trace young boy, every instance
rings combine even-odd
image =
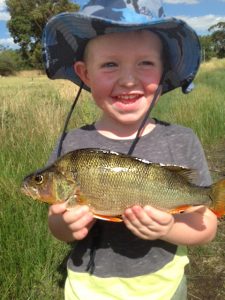
[[[102,111],[102,116],[97,122],[69,132],[63,142],[61,154],[80,148],[96,148],[107,149],[123,153],[128,153],[135,140],[132,155],[150,161],[184,166],[198,171],[197,185],[205,186],[210,185],[211,181],[203,151],[198,139],[190,129],[156,120],[150,118],[143,122],[151,104],[158,100],[160,94],[181,86],[184,92],[198,70],[200,53],[198,39],[193,30],[180,20],[165,18],[160,1],[88,1],[81,12],[72,14],[67,13],[56,16],[45,26],[44,45],[47,72],[50,78],[67,78],[78,84],[84,82],[86,90],[90,90],[95,103]],[[188,262],[185,246],[201,244],[211,241],[216,234],[217,222],[216,216],[206,207],[194,207],[181,214],[172,215],[149,206],[141,207],[136,205],[127,209],[123,215],[123,223],[114,223],[96,220],[87,206],[78,207],[68,211],[65,203],[50,206],[49,213],[49,226],[52,233],[57,239],[67,242],[78,241],[68,261],[68,276],[65,287],[65,299],[119,300],[132,299],[152,300],[187,299],[184,270]],[[57,146],[49,161],[51,164],[57,157]],[[137,131],[140,131],[137,142]]]

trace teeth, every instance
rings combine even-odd
[[[122,99],[127,100],[132,100],[138,97],[140,95],[135,95],[137,94],[133,95],[135,94],[131,95],[120,95],[119,94],[118,99],[124,100]]]

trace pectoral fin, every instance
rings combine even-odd
[[[189,205],[185,205],[181,206],[168,210],[168,213],[173,214],[177,214],[182,213],[186,210],[192,206]]]
[[[96,214],[94,214],[94,217],[97,219],[108,221],[113,222],[121,222],[123,221],[121,217],[119,216],[113,217],[115,216],[107,216]]]

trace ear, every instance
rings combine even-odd
[[[85,62],[81,61],[77,61],[74,65],[74,70],[75,72],[85,84],[86,85],[89,87],[90,87],[90,81],[89,79],[87,67]]]

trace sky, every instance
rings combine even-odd
[[[187,22],[190,26],[194,28],[199,35],[203,35],[208,34],[208,28],[213,25],[219,22],[225,22],[225,0],[164,0],[164,7],[166,15],[178,18],[183,20]],[[15,48],[16,46],[13,42],[13,40],[8,30],[6,24],[10,17],[6,9],[5,0],[0,0],[0,45],[7,46],[11,48]]]

